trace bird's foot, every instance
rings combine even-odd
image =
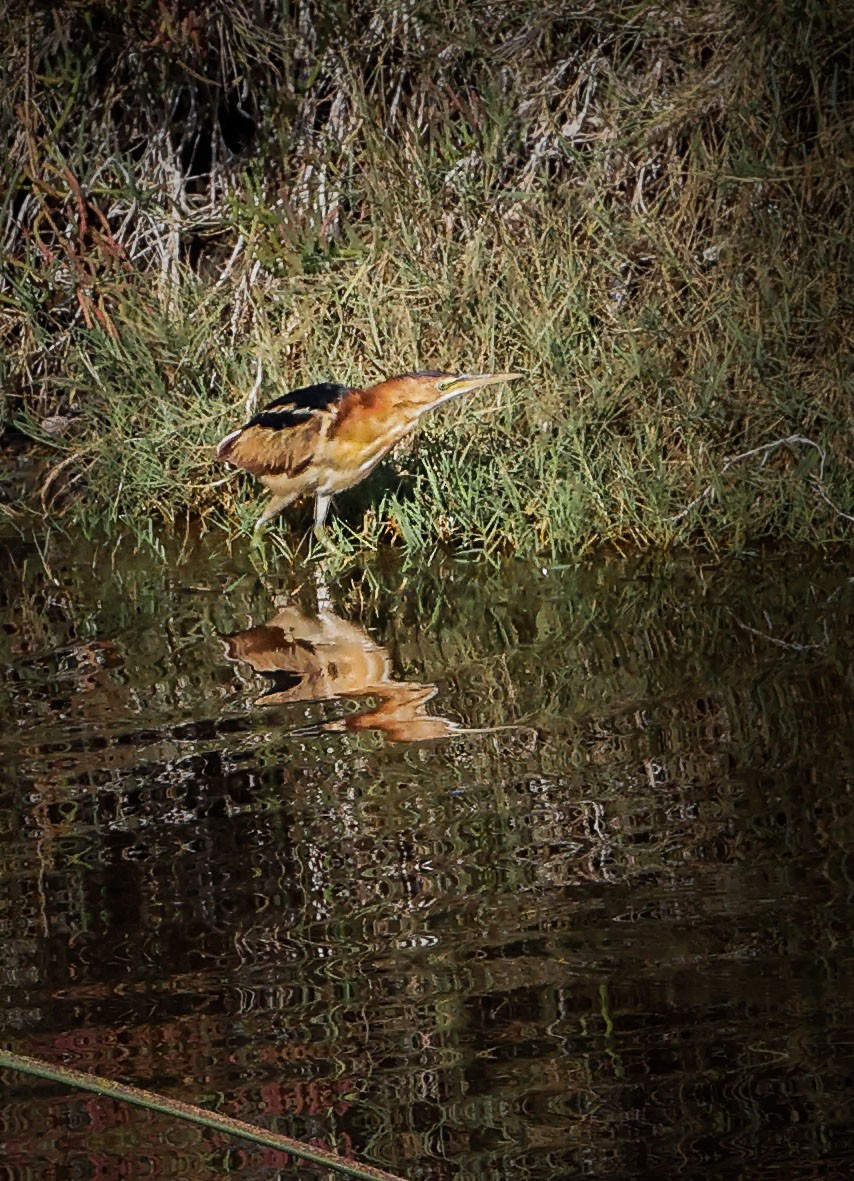
[[[312,543],[310,556],[316,556],[322,563],[330,561],[336,566],[346,562],[350,556],[347,550],[336,543],[333,532],[323,526],[313,528]]]

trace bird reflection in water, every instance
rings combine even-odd
[[[270,686],[257,700],[256,704],[274,705],[371,697],[375,703],[356,713],[306,726],[291,732],[296,736],[321,732],[379,730],[390,740],[413,742],[444,738],[462,729],[454,722],[428,713],[428,704],[438,691],[435,685],[403,682],[394,679],[389,655],[364,629],[337,616],[324,604],[314,617],[291,605],[284,607],[265,624],[224,637],[229,659],[249,664],[254,671],[271,680]]]

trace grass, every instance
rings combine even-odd
[[[243,418],[251,389],[262,399],[318,379],[360,383],[417,367],[523,369],[528,379],[443,410],[362,488],[340,496],[332,532],[342,551],[400,542],[419,555],[449,544],[474,553],[576,554],[593,545],[735,549],[758,539],[823,543],[849,535],[854,485],[851,402],[852,46],[845,4],[801,3],[766,9],[746,3],[595,5],[583,12],[497,2],[474,6],[382,3],[363,10],[322,2],[302,25],[279,4],[139,7],[135,22],[124,21],[115,3],[67,2],[54,10],[12,11],[3,51],[7,137],[0,324],[5,356],[3,421],[45,450],[45,471],[36,494],[5,509],[27,530],[58,514],[83,533],[128,526],[141,539],[152,536],[153,522],[193,519],[235,535],[251,531],[258,487],[214,464],[212,445]],[[310,516],[290,510],[268,543],[292,555]]]

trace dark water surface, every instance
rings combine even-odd
[[[450,562],[419,574],[392,568],[339,578],[319,600],[312,568],[258,575],[243,556],[171,558],[12,550],[2,553],[0,786],[0,1045],[168,1093],[372,1161],[411,1178],[793,1179],[854,1176],[854,820],[851,669],[854,605],[850,569],[827,555],[643,563],[606,560],[548,572],[513,566],[488,573]],[[318,1176],[281,1156],[148,1113],[8,1071],[0,1073],[1,1180]]]

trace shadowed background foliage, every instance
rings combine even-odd
[[[598,541],[660,545],[691,541],[725,549],[759,538],[832,541],[850,529],[851,467],[852,7],[847,3],[555,3],[317,2],[64,2],[5,6],[0,43],[3,155],[0,280],[1,410],[8,453],[44,456],[21,495],[19,463],[7,465],[0,507],[29,530],[42,512],[64,513],[78,531],[129,521],[142,537],[154,521],[197,515],[234,533],[255,517],[249,485],[213,465],[211,445],[257,401],[313,380],[366,381],[419,366],[524,369],[529,380],[445,411],[360,492],[344,496],[335,529],[341,545],[402,538],[419,553],[447,540],[474,551],[579,551]]]

